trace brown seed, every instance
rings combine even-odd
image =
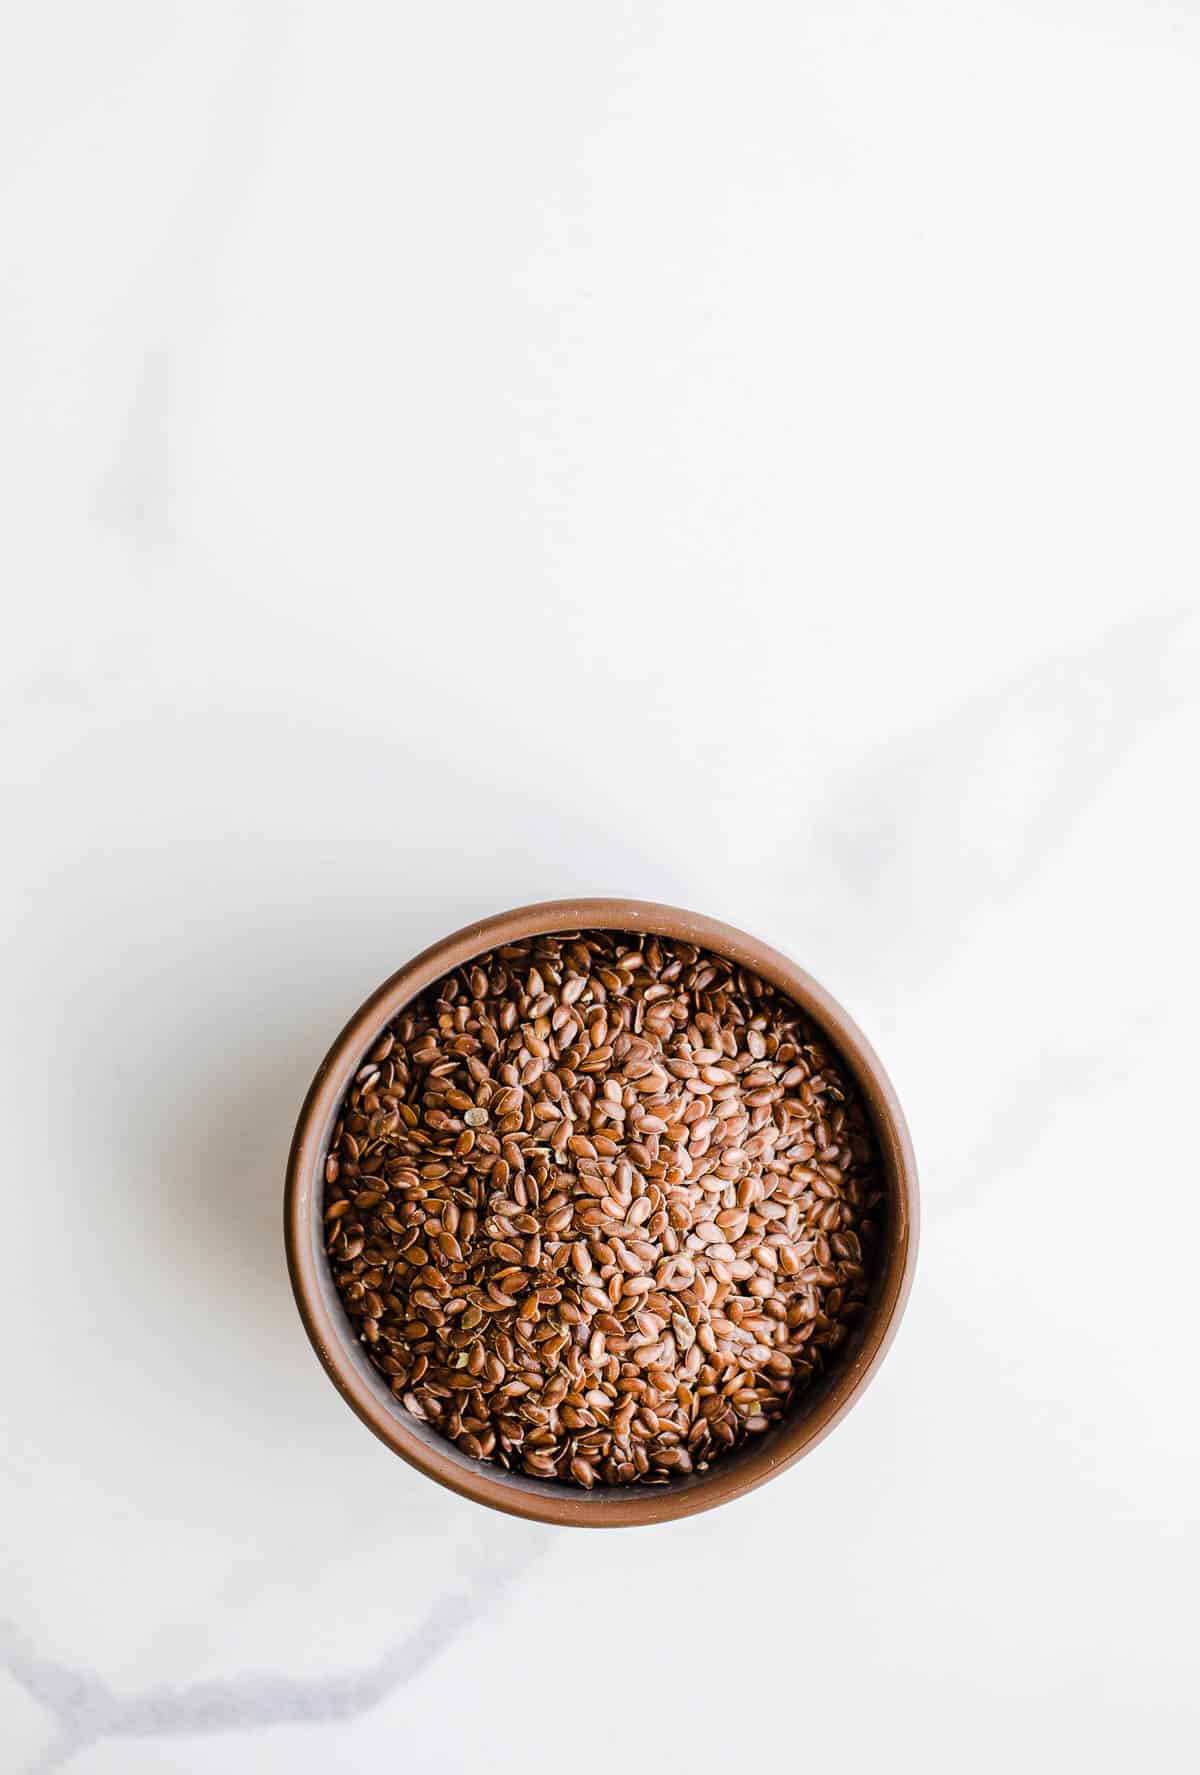
[[[829,1368],[869,1295],[883,1196],[869,1122],[852,1086],[786,999],[745,971],[682,942],[587,932],[507,944],[421,994],[381,1036],[347,1091],[324,1166],[326,1234],[332,1274],[369,1354],[405,1408],[435,1426],[471,1458],[583,1486],[670,1483],[775,1423],[795,1395]]]

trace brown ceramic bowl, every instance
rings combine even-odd
[[[669,906],[618,898],[547,902],[496,915],[442,939],[395,973],[357,1011],[327,1054],[302,1107],[290,1154],[285,1198],[285,1238],[292,1286],[308,1335],[329,1377],[352,1409],[385,1444],[420,1471],[466,1497],[517,1516],[564,1525],[625,1526],[674,1520],[732,1500],[779,1474],[817,1444],[850,1409],[877,1370],[892,1339],[909,1291],[916,1253],[918,1208],[916,1170],[906,1123],[882,1066],[856,1025],[822,987],[783,955],[731,926]],[[579,1488],[512,1474],[493,1464],[475,1462],[400,1406],[367,1358],[342,1308],[324,1254],[322,1236],[323,1175],[330,1136],[347,1086],[381,1032],[406,1003],[443,975],[496,945],[542,933],[591,928],[655,933],[694,943],[751,968],[794,1000],[828,1039],[855,1076],[872,1117],[890,1194],[881,1266],[869,1305],[836,1367],[800,1399],[779,1425],[705,1471],[656,1487]]]

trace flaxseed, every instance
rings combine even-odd
[[[771,1427],[836,1356],[866,1300],[883,1203],[869,1123],[847,1072],[790,1000],[746,969],[683,942],[589,930],[507,944],[437,982],[401,1014],[366,1056],[343,1103],[325,1167],[326,1248],[345,1311],[403,1408],[450,1438],[467,1457],[582,1486],[663,1483],[698,1470]]]

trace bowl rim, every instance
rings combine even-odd
[[[784,954],[730,924],[667,904],[614,897],[560,899],[521,906],[476,921],[435,942],[393,973],[359,1006],[330,1047],[304,1099],[289,1153],[284,1201],[284,1235],[290,1283],[307,1335],[327,1375],[348,1405],[384,1444],[418,1470],[460,1495],[510,1515],[560,1525],[616,1528],[674,1520],[733,1501],[785,1471],[826,1437],[862,1395],[890,1348],[911,1289],[918,1245],[919,1209],[916,1163],[905,1118],[883,1065],[856,1023],[826,989]],[[856,1349],[812,1405],[730,1460],[677,1484],[586,1491],[513,1475],[489,1463],[471,1462],[448,1442],[425,1441],[400,1407],[369,1379],[348,1321],[331,1305],[332,1281],[314,1220],[314,1194],[323,1195],[326,1142],[347,1085],[385,1026],[425,987],[487,950],[515,940],[580,928],[662,935],[709,949],[753,970],[797,1002],[851,1068],[870,1113],[888,1179],[889,1205],[882,1277]]]

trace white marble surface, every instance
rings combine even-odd
[[[1196,1414],[1195,823],[1198,544],[1200,13],[1181,1],[772,5],[163,5],[27,7],[0,58],[0,582],[3,586],[5,1373],[0,1768],[91,1775],[310,1775],[386,1767],[535,1774],[771,1766],[1193,1770],[1200,1437]],[[923,1170],[926,1235],[909,1319],[873,1392],[810,1461],[738,1506],[670,1528],[591,1537],[492,1518],[413,1475],[367,1435],[322,1378],[293,1313],[280,1247],[280,1188],[289,1130],[313,1067],[350,1008],[404,957],[471,916],[536,897],[607,890],[674,900],[729,918],[792,951],[852,1007],[883,1053],[909,1112]]]

